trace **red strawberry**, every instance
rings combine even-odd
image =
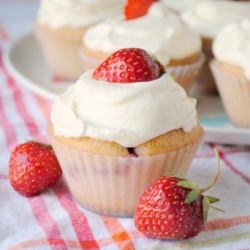
[[[108,82],[115,83],[129,83],[145,81],[151,81],[156,79],[160,77],[161,73],[161,68],[158,62],[154,61],[154,59],[144,50],[136,48],[129,48],[123,49],[117,51],[107,58],[93,73],[93,78],[97,80],[104,80]]]
[[[140,17],[145,15],[146,14],[147,14],[149,7],[150,9],[151,4],[157,1],[158,0],[128,0],[126,5],[125,8],[125,16],[126,20],[128,20]]]
[[[30,196],[38,194],[44,190],[50,187],[56,183],[59,179],[62,173],[58,162],[53,150],[51,146],[43,144],[36,142],[31,141],[18,145],[12,152],[10,157],[9,166],[9,176],[11,184],[14,189],[21,194],[25,196]]]
[[[194,182],[170,176],[161,178],[153,183],[145,192],[140,199],[135,212],[135,224],[139,231],[140,231],[148,237],[160,239],[179,240],[192,237],[198,234],[203,228],[207,217],[208,209],[211,203],[216,203],[219,199],[209,196],[203,196],[203,193],[213,186],[219,175],[219,171],[218,169],[216,177],[212,183],[206,188],[200,190]]]

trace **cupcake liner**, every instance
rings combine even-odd
[[[43,25],[35,24],[35,30],[36,36],[41,46],[45,61],[54,75],[57,77],[63,78],[65,80],[76,80],[83,72],[82,63],[78,52],[81,42],[81,38],[85,31],[81,28],[77,29],[79,30],[74,29],[70,30],[70,28],[65,29],[52,29],[49,27]]]
[[[166,71],[173,77],[175,81],[179,83],[186,91],[190,91],[189,90],[195,82],[199,72],[205,60],[205,58],[204,54],[202,54],[199,59],[195,62],[191,64],[182,65],[166,67]]]
[[[152,182],[161,176],[172,174],[184,177],[188,169],[199,144],[200,139],[178,150],[164,154],[147,157],[137,157],[133,156],[123,157],[112,157],[90,154],[61,143],[56,140],[56,137],[51,136],[51,142],[62,168],[65,179],[71,192],[80,205],[92,211],[111,216],[132,216],[137,202],[140,196]]]
[[[224,105],[226,111],[233,124],[236,126],[244,128],[250,128],[250,114],[249,110],[250,104],[250,80],[245,77],[244,74],[237,74],[228,70],[226,70],[222,67],[220,63],[215,60],[211,62],[211,68],[215,78],[218,89]]]

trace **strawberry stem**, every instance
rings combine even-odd
[[[218,179],[220,175],[221,164],[220,163],[220,158],[218,149],[215,146],[213,150],[216,158],[217,163],[216,164],[216,173],[214,178],[208,186],[202,189],[200,189],[200,193],[203,193],[207,191],[213,187],[218,180]]]

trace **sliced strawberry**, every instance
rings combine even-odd
[[[144,81],[145,82],[154,80],[160,77],[161,73],[161,68],[158,62],[154,61],[154,59],[144,50],[136,48],[130,48],[126,49],[121,49],[114,53],[103,62],[93,73],[93,78],[97,80],[102,80],[113,83],[127,83],[140,82]]]
[[[128,0],[126,5],[125,6],[125,16],[126,20],[134,19],[142,16],[146,15],[152,3],[156,2],[158,0]]]

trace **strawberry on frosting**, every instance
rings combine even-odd
[[[145,81],[143,82],[151,81],[156,79],[160,76],[161,70],[160,65],[144,50],[136,48],[129,48],[125,49],[121,49],[114,53],[109,57],[95,70],[93,74],[93,78],[97,80],[104,80],[108,82],[117,83],[127,83],[138,82]]]
[[[128,20],[140,17],[145,15],[147,12],[152,3],[153,3],[159,0],[128,0],[126,5],[125,6],[125,16],[126,20]]]

